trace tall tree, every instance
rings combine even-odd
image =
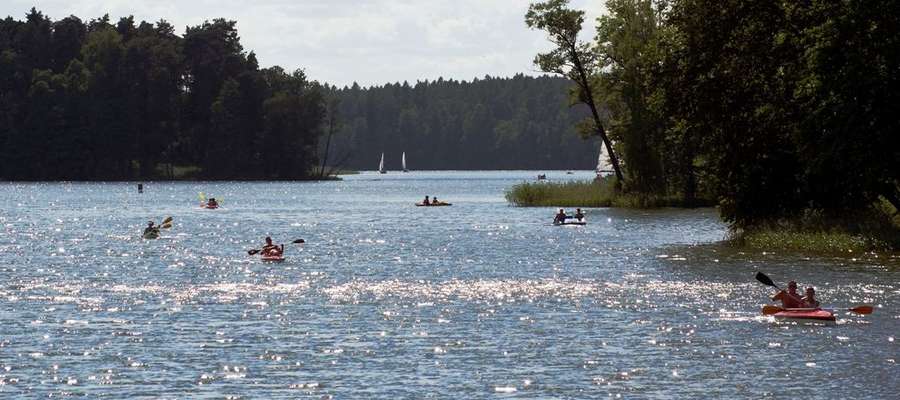
[[[324,96],[318,84],[308,81],[303,70],[297,70],[290,74],[285,73],[281,68],[274,67],[262,71],[273,94],[263,103],[264,117],[264,126],[257,146],[260,150],[262,170],[266,177],[272,179],[289,179],[293,177],[308,177],[317,164],[318,138],[320,134],[325,110]]]
[[[184,117],[187,151],[183,156],[195,159],[202,159],[211,139],[210,125],[211,107],[220,93],[221,87],[227,80],[240,74],[246,68],[246,60],[236,27],[236,22],[222,19],[215,19],[211,22],[206,20],[201,26],[188,27],[183,40],[183,50],[186,63],[185,76],[185,85],[187,89],[187,102]]]
[[[668,150],[664,143],[665,128],[663,118],[653,103],[657,90],[654,80],[654,71],[662,60],[658,47],[661,35],[662,11],[667,3],[651,0],[609,0],[606,4],[609,14],[598,18],[596,49],[599,60],[598,74],[600,83],[597,96],[609,110],[610,136],[620,144],[630,191],[655,194],[664,192],[666,180],[663,164],[663,153]]]
[[[672,47],[666,61],[671,74],[666,92],[667,109],[675,121],[686,121],[691,134],[699,138],[696,143],[716,177],[715,188],[723,218],[737,226],[747,227],[775,219],[794,217],[804,208],[804,200],[798,189],[801,185],[796,145],[790,138],[796,127],[796,108],[790,97],[789,83],[795,78],[789,64],[796,51],[784,41],[779,32],[788,25],[782,5],[770,2],[682,0],[674,3],[669,19],[677,29],[671,39]]]
[[[900,35],[900,6],[897,2],[856,0],[839,2],[816,0],[807,2],[783,4],[791,25],[800,28],[784,30],[784,41],[797,49],[792,66],[799,78],[791,84],[796,102],[803,110],[798,116],[800,127],[795,135],[803,168],[804,191],[812,206],[838,215],[867,206],[882,196],[900,210],[900,120],[896,117],[900,107]]]
[[[109,26],[89,33],[81,53],[85,68],[89,71],[90,81],[86,95],[89,101],[88,120],[91,133],[92,153],[88,159],[97,179],[122,179],[128,176],[132,169],[128,121],[124,116],[127,115],[127,104],[124,100],[126,90],[121,72],[125,50],[120,34]]]
[[[609,156],[617,178],[617,184],[621,185],[625,184],[625,179],[611,141],[602,122],[598,105],[594,98],[595,84],[592,78],[598,70],[597,60],[590,48],[590,44],[578,41],[578,36],[584,21],[584,11],[568,9],[568,0],[550,0],[531,4],[525,18],[527,26],[548,32],[549,40],[557,47],[547,53],[538,54],[533,62],[543,71],[562,75],[575,82],[577,87],[576,99],[590,108],[592,120],[583,125],[585,134],[589,132],[600,136]]]

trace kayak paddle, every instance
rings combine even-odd
[[[768,276],[761,272],[757,272],[756,276],[755,277],[758,281],[766,285],[776,287],[774,288],[780,289]]]
[[[254,255],[261,252],[263,250],[259,249],[252,249],[247,251],[248,255]],[[302,239],[296,239],[290,243],[296,244],[300,244],[305,243],[305,240],[301,238]]]
[[[873,306],[867,305],[863,305],[847,309],[848,310],[855,313],[863,315],[867,315],[872,313],[874,310]]]
[[[771,315],[775,314],[779,312],[793,310],[816,310],[813,308],[791,309],[784,308],[777,306],[771,305],[767,305],[763,307],[762,312],[765,315]],[[874,310],[872,306],[868,305],[861,305],[856,307],[851,308],[841,309],[842,310],[846,310],[862,315],[866,315],[871,314]]]
[[[159,226],[159,228],[166,229],[171,228],[172,226],[173,217],[170,216],[163,220]]]

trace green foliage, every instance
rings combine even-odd
[[[838,2],[819,0],[797,4],[787,3],[783,7],[788,20],[801,29],[784,30],[783,36],[786,43],[796,49],[791,67],[797,71],[797,80],[790,83],[794,100],[798,105],[798,127],[793,137],[798,149],[804,183],[804,195],[813,207],[834,213],[863,208],[877,201],[880,195],[888,199],[896,206],[900,205],[900,121],[897,117],[897,106],[900,102],[900,9],[896,2],[855,0]]]
[[[671,159],[663,156],[670,150],[666,148],[664,121],[659,109],[653,106],[653,96],[660,90],[653,84],[656,70],[662,59],[661,52],[658,48],[662,33],[662,9],[665,5],[658,1],[644,0],[611,0],[606,3],[609,14],[598,18],[596,41],[596,51],[600,64],[597,75],[598,85],[597,95],[608,109],[608,124],[611,138],[615,140],[620,150],[628,183],[625,191],[647,194],[663,194],[667,192],[663,161]]]
[[[568,77],[574,81],[579,82],[583,81],[580,74],[586,71],[594,71],[596,67],[596,61],[589,49],[589,43],[578,43],[578,35],[584,22],[584,11],[568,9],[568,0],[550,0],[531,4],[525,18],[526,23],[529,27],[547,32],[550,40],[557,47],[546,53],[538,54],[533,62],[544,71],[555,73]],[[579,63],[581,67],[574,65]]]
[[[900,202],[900,123],[894,112],[900,91],[900,60],[900,11],[893,2],[875,1],[748,2],[739,0],[678,0],[669,2],[646,0],[611,0],[606,3],[610,14],[599,19],[595,47],[602,66],[592,79],[599,83],[597,92],[608,106],[610,131],[623,155],[629,190],[661,196],[680,192],[687,200],[707,191],[719,200],[722,217],[736,228],[750,230],[811,212],[833,217],[868,209],[881,198],[897,207]]]
[[[701,0],[675,1],[668,23],[673,25],[672,36],[667,38],[668,49],[664,76],[660,78],[667,94],[665,109],[673,120],[681,123],[682,142],[695,147],[716,179],[714,189],[721,201],[721,212],[724,219],[738,226],[750,226],[766,220],[784,218],[798,213],[805,205],[797,190],[801,184],[795,143],[790,140],[795,124],[794,107],[788,96],[787,85],[792,74],[786,73],[785,64],[790,58],[790,51],[776,40],[777,33],[788,24],[777,3],[751,3],[739,1],[716,2]]]
[[[254,53],[244,53],[234,22],[218,19],[188,28],[183,38],[176,35],[171,24],[163,20],[153,24],[126,17],[112,25],[107,15],[85,24],[75,16],[54,22],[33,8],[22,22],[10,18],[0,21],[0,176],[5,179],[20,180],[65,179],[69,180],[178,178],[182,175],[210,179],[306,179],[316,160],[315,152],[324,113],[322,90],[300,72],[286,74],[278,67],[260,71]],[[187,171],[175,165],[192,166]]]
[[[261,159],[262,169],[266,175],[278,179],[289,179],[297,171],[312,171],[317,162],[316,149],[318,142],[318,131],[325,115],[324,98],[317,85],[308,84],[304,72],[297,70],[293,75],[275,74],[268,76],[280,83],[272,86],[278,89],[263,105],[264,128],[258,145],[266,155]],[[295,154],[304,154],[302,158],[294,157]]]

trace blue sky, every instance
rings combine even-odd
[[[163,18],[174,25],[178,33],[183,33],[186,26],[201,24],[204,20],[221,17],[238,21],[238,29],[245,49],[255,51],[262,66],[280,65],[288,70],[303,68],[312,79],[341,86],[357,82],[365,86],[406,80],[412,82],[440,77],[467,80],[485,75],[508,76],[518,73],[538,74],[531,62],[535,54],[549,47],[544,35],[525,26],[524,15],[530,2],[526,0],[445,0],[417,1],[395,0],[258,0],[254,1],[98,0],[59,0],[39,1],[4,0],[0,5],[0,16],[11,16],[21,21],[32,5],[55,20],[71,15],[87,20],[109,13],[112,19],[132,15],[138,20],[156,21]],[[593,36],[593,20],[604,11],[603,0],[572,0],[572,6],[587,11],[585,38]]]

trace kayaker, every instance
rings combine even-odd
[[[584,214],[583,214],[581,209],[579,208],[577,208],[574,217],[575,218],[579,221],[580,221],[584,218]]]
[[[432,199],[432,203],[430,204],[434,205],[438,205],[439,203],[438,198],[437,200],[436,196],[433,196]]]
[[[145,229],[143,233],[145,235],[159,234],[159,228],[155,226],[153,225],[155,225],[153,221],[148,221],[148,225]]]
[[[774,301],[781,300],[783,308],[803,308],[803,301],[797,292],[797,284],[795,281],[791,281],[788,283],[788,287],[787,291],[782,290],[771,298]]]
[[[426,206],[429,206],[431,204],[429,198],[430,197],[426,195],[424,200],[422,204]]]
[[[265,239],[266,245],[263,246],[260,253],[264,256],[279,256],[283,254],[284,248],[283,244],[279,246],[272,243],[272,238],[267,236]]]
[[[805,308],[816,308],[816,309],[820,308],[820,304],[815,298],[815,289],[812,287],[808,287],[806,290],[805,295],[802,299],[804,309]]]
[[[554,223],[564,223],[566,218],[568,218],[569,217],[565,214],[564,209],[560,208],[558,214],[556,214],[554,219]]]
[[[218,204],[215,198],[209,198],[207,205],[208,208],[217,208],[218,206]]]

